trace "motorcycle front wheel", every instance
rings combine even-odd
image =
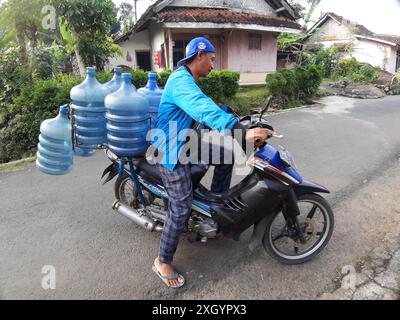
[[[270,216],[267,225],[263,239],[263,244],[264,248],[268,254],[277,260],[285,264],[298,264],[306,262],[310,260],[320,253],[330,240],[334,226],[334,218],[332,210],[328,202],[322,196],[315,194],[306,194],[298,197],[298,203],[300,214],[297,218],[298,222],[297,227],[285,219],[282,211]]]

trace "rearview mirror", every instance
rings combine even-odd
[[[260,122],[262,118],[262,117],[267,111],[268,110],[270,105],[273,98],[273,96],[268,96],[267,98],[261,107]]]

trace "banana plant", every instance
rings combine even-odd
[[[74,32],[68,28],[68,24],[66,20],[59,19],[60,33],[63,39],[64,45],[66,50],[68,54],[75,52],[76,57],[78,63],[79,71],[82,77],[84,77],[86,73],[85,66],[82,58],[77,47],[77,43],[78,41],[76,36],[74,36]]]

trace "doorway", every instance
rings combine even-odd
[[[145,71],[151,71],[151,60],[150,51],[136,51],[136,55],[137,67]]]

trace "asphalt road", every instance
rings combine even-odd
[[[167,289],[152,271],[151,265],[158,252],[159,234],[147,232],[113,211],[111,205],[114,199],[112,184],[101,186],[100,175],[109,162],[101,151],[91,158],[75,158],[73,173],[60,177],[47,176],[39,172],[33,163],[19,172],[0,173],[0,299],[313,299],[329,287],[338,267],[353,261],[388,235],[397,231],[400,220],[400,207],[394,196],[400,182],[399,160],[400,156],[400,96],[394,96],[376,100],[358,100],[335,97],[323,98],[320,105],[270,116],[270,120],[278,132],[285,135],[285,139],[271,143],[284,145],[295,157],[298,168],[303,177],[326,186],[332,193],[327,197],[334,209],[336,225],[331,241],[322,253],[311,262],[296,266],[287,266],[274,261],[260,248],[252,253],[247,247],[250,231],[244,233],[239,241],[219,240],[192,244],[182,239],[174,262],[187,278],[187,285],[181,290]],[[45,266],[53,266],[55,273],[55,289],[44,290],[42,285],[49,273]]]

